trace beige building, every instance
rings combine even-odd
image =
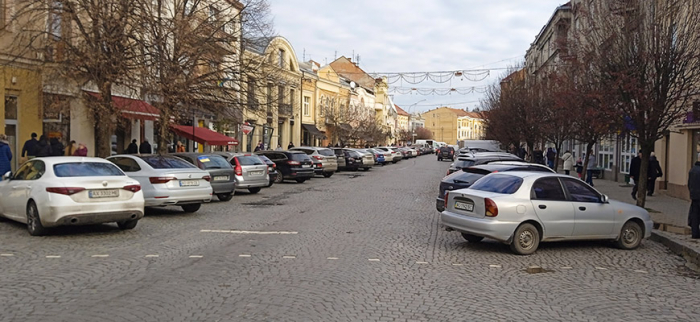
[[[468,123],[468,118],[472,116],[471,113],[463,110],[446,107],[440,107],[426,112],[421,115],[424,120],[425,127],[433,133],[433,139],[439,142],[444,142],[450,145],[454,145],[458,144],[460,131],[462,124],[467,125]],[[483,125],[481,130],[483,132]]]
[[[485,135],[485,126],[484,121],[478,113],[470,112],[466,112],[467,115],[458,117],[458,140],[480,140],[484,139]]]

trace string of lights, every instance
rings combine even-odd
[[[424,72],[406,72],[384,73],[370,73],[369,75],[374,78],[382,77],[386,77],[388,84],[393,84],[400,81],[412,84],[417,84],[428,80],[437,83],[446,83],[454,79],[468,80],[474,82],[482,81],[490,76],[493,69],[480,69],[478,70],[464,70],[446,71]]]
[[[416,93],[422,95],[438,95],[443,96],[447,95],[456,94],[465,95],[473,93],[484,93],[488,90],[488,86],[481,86],[477,87],[471,87],[449,88],[427,88],[405,87],[390,87],[389,92],[398,94],[405,95]]]

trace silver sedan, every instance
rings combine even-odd
[[[536,251],[540,242],[570,240],[613,240],[621,249],[636,249],[644,238],[650,237],[653,226],[653,222],[645,209],[625,203],[609,200],[607,196],[602,194],[582,181],[569,176],[547,173],[525,172],[510,172],[506,173],[493,173],[482,178],[467,189],[451,191],[445,197],[445,210],[441,215],[441,221],[448,231],[453,230],[459,231],[468,242],[480,242],[485,236],[510,245],[512,251],[517,254],[528,255]]]

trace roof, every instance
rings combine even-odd
[[[409,116],[411,115],[404,110],[402,109],[397,105],[395,103],[394,105],[396,109],[398,114],[401,115],[405,116]]]
[[[344,56],[341,57],[330,63],[331,67],[336,71],[336,73],[356,83],[361,86],[371,90],[374,89],[375,79],[368,74],[354,63],[348,58]]]

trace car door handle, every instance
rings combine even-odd
[[[538,205],[539,209],[545,209],[548,207],[545,205],[539,205],[539,207]]]
[[[584,211],[586,210],[586,207],[579,207],[579,210]]]

